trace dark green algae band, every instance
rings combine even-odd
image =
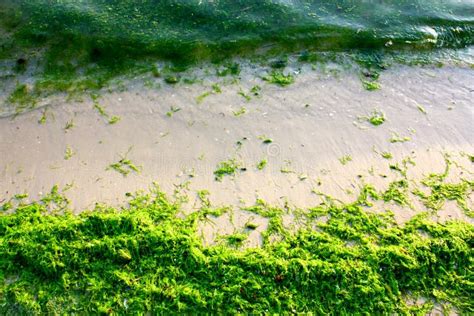
[[[471,224],[459,221],[450,221],[443,224],[430,221],[427,214],[417,216],[402,226],[397,225],[389,213],[373,213],[365,210],[371,205],[372,190],[366,188],[355,203],[344,205],[329,203],[310,209],[304,216],[311,224],[292,233],[283,228],[281,217],[286,211],[261,203],[248,210],[269,219],[269,228],[264,236],[267,241],[262,248],[240,249],[226,243],[204,247],[197,231],[198,223],[222,212],[205,206],[199,211],[187,216],[178,215],[181,207],[158,190],[150,194],[132,196],[128,206],[119,210],[104,206],[76,215],[51,211],[65,208],[64,199],[55,191],[40,202],[16,207],[15,212],[0,215],[0,311],[2,315],[43,314],[105,314],[234,313],[239,312],[256,314],[310,312],[317,315],[328,314],[346,315],[373,314],[424,315],[431,311],[436,302],[447,310],[454,307],[457,312],[469,314],[474,312],[474,280],[473,265],[474,229]],[[328,221],[320,221],[317,229],[311,228],[322,217],[327,217]],[[421,298],[425,303],[409,304]]]
[[[155,77],[165,76],[165,82],[173,84],[179,81],[177,74],[190,67],[210,62],[225,66],[234,57],[260,64],[285,68],[287,56],[299,56],[299,61],[308,63],[337,61],[335,54],[350,54],[363,67],[380,69],[386,67],[385,62],[395,56],[397,61],[412,64],[440,64],[435,55],[446,52],[448,58],[474,45],[474,4],[468,0],[405,0],[363,1],[345,0],[333,1],[311,0],[299,1],[267,0],[263,1],[247,0],[147,0],[141,1],[121,0],[0,0],[0,64],[7,73],[8,96],[6,103],[10,108],[6,114],[17,113],[34,107],[39,99],[57,93],[66,93],[73,98],[79,94],[95,92],[109,85],[113,79],[136,77],[149,72]],[[25,76],[35,79],[33,84],[25,82]],[[280,59],[275,63],[267,61],[274,58]],[[418,62],[413,61],[409,56],[415,56]],[[168,64],[163,68],[157,64]]]
[[[105,58],[120,58],[150,55],[177,61],[198,61],[209,57],[219,59],[226,55],[252,51],[269,43],[288,50],[307,48],[319,50],[376,49],[406,49],[461,48],[474,44],[474,4],[468,0],[401,0],[365,1],[341,0],[337,1],[305,0],[300,1],[254,0],[166,0],[124,1],[102,0],[25,0],[11,1],[0,1],[0,12],[4,27],[16,34],[12,41],[26,45],[41,46],[46,45],[63,50],[71,45],[76,49],[78,58],[90,58],[92,62]],[[12,44],[7,41],[2,45],[5,50]]]

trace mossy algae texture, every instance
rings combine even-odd
[[[183,217],[180,203],[167,198],[157,187],[148,194],[132,194],[127,206],[117,209],[99,204],[92,210],[73,215],[57,188],[40,201],[29,204],[9,201],[9,211],[0,215],[0,312],[5,315],[12,314],[100,313],[104,314],[145,313],[286,313],[309,312],[321,314],[424,314],[430,312],[435,304],[467,314],[474,312],[472,287],[474,227],[463,221],[431,222],[425,212],[398,226],[390,213],[371,212],[372,201],[378,197],[373,188],[365,186],[354,203],[343,204],[330,200],[312,208],[294,213],[304,224],[297,230],[286,230],[281,217],[290,210],[270,206],[261,201],[245,210],[269,219],[268,227],[262,234],[265,243],[260,248],[238,248],[247,239],[248,231],[237,232],[224,238],[229,242],[205,246],[198,232],[199,223],[213,214],[220,216],[223,210],[213,213],[209,202],[200,210]],[[437,194],[435,199],[446,199],[445,195]],[[423,304],[411,304],[421,298]],[[207,202],[207,194],[202,194]]]
[[[86,53],[86,58],[103,62],[104,58],[154,54],[166,58],[185,61],[210,56],[218,58],[223,55],[255,49],[268,42],[291,48],[302,45],[326,50],[362,48],[407,48],[464,47],[472,44],[473,24],[469,11],[470,5],[469,0],[455,3],[440,1],[400,1],[390,0],[383,3],[308,1],[302,3],[266,1],[256,2],[251,0],[206,2],[200,1],[142,1],[138,3],[134,1],[111,2],[100,0],[80,2],[70,0],[55,2],[41,0],[23,1],[6,1],[1,10],[5,18],[3,25],[29,44],[45,42],[65,48],[71,45],[81,48],[77,55]],[[284,57],[271,61],[272,68],[284,68],[286,64]],[[239,73],[239,67],[229,63],[223,73]]]

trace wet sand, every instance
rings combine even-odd
[[[94,108],[92,99],[84,97],[82,102],[49,100],[50,106],[10,118],[0,118],[0,203],[19,193],[28,192],[32,201],[50,191],[53,185],[68,189],[64,192],[76,212],[91,207],[97,202],[119,205],[125,200],[125,193],[148,189],[155,181],[169,194],[179,190],[190,197],[188,207],[194,208],[197,190],[209,190],[212,205],[252,205],[258,197],[271,204],[304,207],[316,205],[322,198],[315,191],[324,192],[344,201],[354,200],[361,185],[369,182],[381,190],[400,175],[388,166],[410,156],[416,165],[409,167],[409,179],[420,179],[430,172],[442,172],[445,166],[443,153],[450,153],[462,167],[453,169],[451,177],[473,179],[473,165],[462,153],[474,154],[474,69],[458,67],[430,68],[396,66],[382,73],[379,81],[382,89],[368,92],[363,87],[357,73],[349,70],[335,73],[302,69],[294,84],[283,88],[265,82],[244,70],[238,83],[230,83],[228,79],[209,78],[200,83],[146,88],[138,84],[130,84],[125,92],[103,92],[98,102],[110,116],[119,116],[122,120],[112,125]],[[217,182],[213,173],[218,163],[235,157],[247,169]],[[123,154],[141,169],[140,173],[132,172],[126,177],[113,170],[107,170],[109,165],[120,160]],[[361,117],[369,115],[375,109],[385,112],[387,121],[379,126],[373,126]],[[453,202],[444,210],[446,218],[465,218]],[[212,93],[200,102],[196,100],[218,80],[223,93]],[[237,93],[242,90],[246,95],[255,84],[261,86],[260,96],[251,95],[250,102]],[[408,219],[415,210],[396,212],[399,222]],[[391,143],[390,138],[396,134],[402,137],[410,137],[410,141]],[[255,167],[263,158],[269,161],[262,171]],[[382,159],[381,152],[392,152],[393,160]],[[352,160],[343,165],[339,159],[349,155]],[[71,148],[72,157],[65,159],[66,149]],[[74,127],[65,130],[66,123],[73,121]],[[43,125],[38,122],[44,112],[46,119]],[[263,144],[263,138],[271,138],[273,143]],[[246,113],[234,115],[244,108]]]

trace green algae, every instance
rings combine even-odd
[[[270,138],[265,136],[266,135],[259,135],[261,136],[257,136],[259,137],[257,138],[261,140],[263,144],[269,144],[273,143],[273,139]]]
[[[231,235],[221,236],[222,239],[225,239],[229,246],[237,248],[241,247],[248,238],[248,234],[241,232],[237,232]]]
[[[470,181],[466,179],[459,179],[459,182],[446,182],[446,179],[449,174],[450,168],[453,162],[446,157],[446,170],[442,173],[435,173],[429,174],[426,178],[421,181],[422,186],[429,189],[429,194],[418,188],[413,190],[413,194],[418,196],[427,209],[434,211],[438,211],[442,209],[446,201],[456,201],[457,205],[470,217],[474,217],[474,210],[470,208],[467,202],[468,198],[474,191],[474,181]]]
[[[294,76],[290,74],[286,74],[286,76],[283,72],[279,71],[273,71],[262,79],[270,83],[278,85],[283,87],[291,84],[295,82]]]
[[[17,106],[15,111],[20,112],[26,109],[34,108],[37,102],[37,96],[31,88],[24,84],[17,83],[14,89],[10,95],[7,99],[7,102]]]
[[[339,160],[342,165],[346,165],[348,163],[352,161],[352,157],[349,155],[345,155],[341,157],[340,156]]]
[[[421,105],[417,105],[417,108],[421,113],[426,114],[427,114],[427,113],[426,109],[422,106]]]
[[[46,107],[42,112],[42,114],[39,120],[38,119],[38,123],[42,125],[46,123],[48,115],[47,116],[48,112]]]
[[[210,192],[207,190],[199,190],[197,193],[197,195],[203,206],[209,207],[210,206],[210,202],[209,198]]]
[[[355,202],[346,204],[330,201],[297,214],[306,224],[291,232],[283,224],[282,217],[288,210],[271,206],[260,200],[246,211],[269,219],[268,228],[261,233],[265,244],[259,248],[240,248],[248,237],[246,232],[238,232],[224,237],[229,243],[204,246],[197,230],[198,224],[207,214],[199,211],[183,217],[180,204],[172,201],[156,188],[149,194],[132,195],[127,205],[118,210],[101,204],[76,216],[69,212],[56,187],[44,200],[28,204],[20,203],[13,206],[14,212],[0,214],[0,313],[5,314],[103,314],[234,313],[314,313],[329,314],[336,309],[342,314],[410,314],[417,312],[429,313],[435,304],[442,304],[445,308],[468,314],[474,311],[472,292],[472,244],[474,230],[471,224],[459,221],[431,222],[424,213],[416,216],[403,225],[396,224],[391,213],[374,213],[367,210],[376,194],[368,186]],[[427,303],[411,304],[418,299],[422,299]]]
[[[419,189],[412,192],[420,197],[424,205],[429,209],[437,211],[443,207],[446,201],[456,201],[460,208],[470,217],[474,217],[474,210],[470,209],[466,201],[467,197],[474,191],[474,182],[465,180],[463,180],[459,183],[443,183],[431,178],[422,183],[431,191],[429,195]]]
[[[284,164],[280,169],[280,172],[284,174],[289,174],[296,173],[292,168],[292,164],[290,160],[286,160],[285,159]]]
[[[171,106],[169,111],[167,113],[166,111],[166,116],[171,118],[174,114],[182,110],[180,109],[182,108],[174,107],[176,106]]]
[[[66,131],[71,130],[74,126],[75,128],[74,120],[72,119],[70,120],[68,120],[65,125],[64,130]]]
[[[372,125],[375,126],[379,126],[386,122],[386,117],[384,112],[380,110],[374,109],[369,115],[365,116],[359,116],[358,119],[361,122],[367,122]]]
[[[128,176],[131,172],[140,173],[142,168],[141,166],[138,166],[129,159],[128,160],[127,156],[132,149],[132,147],[130,147],[124,155],[121,155],[121,159],[118,161],[109,165],[106,169],[107,170],[111,170],[115,171],[119,173],[124,177]]]
[[[75,154],[75,151],[68,145],[67,144],[64,155],[64,160],[68,160],[72,158]]]
[[[381,111],[377,110],[374,110],[370,115],[368,118],[368,122],[375,126],[378,126],[383,124],[386,120],[385,114]]]
[[[108,112],[107,114],[106,108],[98,102],[98,95],[93,94],[91,97],[93,101],[93,106],[100,116],[107,120],[108,125],[113,125],[117,123],[121,120],[121,117],[114,115],[111,116]],[[72,126],[68,127],[69,121],[66,125],[67,129],[71,128]]]
[[[392,201],[402,206],[410,206],[410,203],[408,195],[409,191],[408,181],[404,179],[396,181],[390,183],[388,188],[382,195],[382,199],[386,202]]]
[[[258,228],[259,225],[255,223],[251,222],[247,222],[245,225],[245,228],[250,230],[254,230]]]
[[[179,82],[180,78],[176,76],[167,76],[164,80],[166,83],[171,84],[177,84]]]
[[[117,162],[111,164],[105,169],[108,170],[113,170],[120,173],[121,174],[125,177],[126,176],[131,172],[135,172],[138,173],[142,170],[141,169],[140,167],[135,165],[131,160],[126,158],[122,158]]]
[[[204,100],[204,99],[213,94],[217,94],[222,93],[222,90],[218,83],[216,83],[212,85],[212,89],[211,91],[207,91],[196,97],[196,102],[199,104],[203,102]]]
[[[236,118],[237,117],[244,115],[246,112],[247,114],[247,110],[246,108],[242,106],[242,108],[241,106],[238,110],[234,111],[233,110],[233,114]]]
[[[223,177],[226,176],[232,176],[236,174],[238,170],[245,171],[245,168],[242,167],[242,164],[235,159],[228,159],[230,160],[220,162],[217,167],[217,168],[214,172],[216,182],[217,181],[222,181]]]
[[[252,96],[256,97],[260,97],[261,95],[261,88],[259,85],[255,85],[246,93],[241,87],[240,90],[236,93],[245,99],[248,102],[252,100]]]
[[[205,98],[211,95],[212,93],[211,91],[207,91],[203,93],[196,97],[196,102],[199,104],[203,102]]]
[[[121,119],[121,117],[114,115],[113,116],[112,115],[108,121],[109,124],[112,125],[118,123]]]
[[[105,117],[107,118],[108,116],[107,111],[106,113],[105,107],[99,104],[98,102],[94,101],[94,106],[93,104],[94,109],[96,109],[100,116]]]
[[[381,151],[377,150],[376,146],[373,146],[372,148],[373,152],[379,155],[383,158],[389,160],[393,158],[393,154],[391,152],[385,151],[379,152]]]
[[[362,80],[363,87],[367,90],[370,91],[380,90],[381,86],[378,82],[374,81],[372,81]]]
[[[267,159],[262,159],[262,160],[258,162],[256,166],[258,170],[263,170],[266,166],[268,162]]]
[[[398,133],[392,132],[390,139],[389,138],[390,143],[402,143],[410,141],[412,139],[408,136],[400,136]]]
[[[247,94],[241,89],[236,93],[241,96],[248,102],[252,99],[250,95]]]
[[[254,85],[250,90],[251,93],[255,96],[260,96],[262,88],[258,85]]]
[[[222,89],[219,84],[216,83],[212,85],[212,89],[213,93],[218,94],[218,93],[222,93]]]
[[[109,2],[103,0],[50,2],[43,0],[0,2],[0,60],[7,60],[15,74],[32,73],[37,80],[28,90],[25,98],[12,97],[20,112],[34,105],[38,99],[57,93],[65,93],[72,97],[99,91],[120,79],[133,78],[146,74],[173,85],[187,79],[180,74],[192,66],[211,63],[218,76],[240,76],[241,59],[272,67],[272,71],[266,79],[282,86],[292,83],[294,78],[283,74],[282,69],[292,61],[288,56],[299,56],[298,61],[304,63],[341,62],[335,53],[343,52],[351,55],[363,69],[361,78],[369,89],[376,89],[379,73],[390,65],[390,60],[411,64],[438,64],[437,60],[428,55],[446,49],[462,49],[473,44],[473,22],[469,14],[469,5],[465,0],[455,3],[438,1],[434,4],[423,0],[414,3],[391,1],[377,4],[341,2],[336,4],[317,0],[300,3],[279,3],[268,1],[256,3],[252,0],[208,2],[190,1],[153,2],[148,0],[137,3],[133,1]]]
[[[216,74],[217,76],[222,77],[231,75],[232,76],[237,76],[240,74],[241,70],[241,68],[239,64],[235,62],[231,63],[227,63],[218,69],[217,68]]]

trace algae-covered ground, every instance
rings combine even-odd
[[[168,199],[157,186],[151,193],[131,195],[128,204],[118,209],[101,205],[77,215],[68,212],[67,200],[55,188],[39,202],[23,204],[20,197],[3,206],[6,212],[0,218],[0,275],[2,279],[0,294],[2,314],[55,314],[194,313],[291,313],[310,312],[316,314],[428,314],[436,305],[446,313],[450,311],[468,314],[473,312],[473,225],[467,222],[452,220],[442,223],[430,219],[433,212],[449,200],[455,201],[472,216],[466,202],[474,187],[472,182],[449,183],[444,180],[449,171],[447,167],[445,174],[433,174],[420,184],[419,198],[431,211],[419,214],[403,225],[396,224],[392,212],[374,205],[379,201],[394,199],[404,205],[405,191],[412,190],[411,184],[396,182],[384,193],[369,185],[362,188],[358,198],[351,203],[343,204],[327,196],[326,202],[309,209],[293,209],[273,207],[261,201],[243,211],[268,220],[267,228],[260,231],[263,241],[263,247],[242,247],[249,234],[260,227],[249,220],[240,231],[222,237],[219,242],[204,246],[198,229],[201,224],[215,220],[231,208],[212,208],[206,197],[209,192],[201,192],[202,205],[196,212],[188,213],[183,211],[178,200]],[[283,217],[290,214],[298,225],[291,230],[283,224]]]
[[[474,6],[470,0],[303,1],[201,0],[140,1],[74,0],[0,0],[0,315],[73,314],[299,314],[382,315],[474,314],[474,202],[472,127]],[[164,185],[145,192],[142,188],[155,180]]]
[[[241,90],[222,85],[222,92],[213,92],[198,104],[199,87],[175,86],[155,92],[166,99],[157,99],[147,89],[93,97],[90,102],[61,104],[1,121],[2,176],[0,180],[2,211],[0,218],[0,313],[10,315],[17,314],[236,313],[426,314],[434,310],[462,314],[473,313],[472,211],[473,181],[469,91],[464,85],[472,75],[468,69],[409,68],[391,72],[392,79],[381,78],[381,90],[365,91],[358,80],[345,73],[343,81],[300,76],[292,86],[262,86],[257,97],[251,91],[256,83],[250,80]],[[101,203],[100,193],[115,197],[141,176],[153,177],[165,185],[176,184],[175,196],[168,198],[157,188],[152,194],[128,194],[129,202],[111,205],[100,204],[91,210],[69,206],[66,196],[76,190],[74,203],[81,199]],[[212,204],[214,195],[238,195],[220,188],[231,186],[251,195],[255,186],[264,187],[267,181],[277,199],[289,191],[295,191],[294,199],[275,206],[259,198],[254,206]],[[188,182],[201,180],[210,177],[214,187],[197,192],[198,205],[191,214],[185,205]],[[462,149],[457,162],[446,155],[446,173],[434,163],[438,155],[430,147],[438,145]],[[350,192],[351,201],[339,202],[340,196],[329,197],[321,187],[333,181]],[[306,185],[307,193],[321,198],[321,202],[299,208],[291,206],[304,200],[301,185]],[[27,199],[28,192],[35,198],[52,181],[68,183],[30,203]],[[411,169],[429,170],[422,179],[411,178]],[[340,179],[353,175],[361,181],[352,187]],[[371,184],[371,179],[395,178],[386,185]],[[334,161],[334,167],[325,171],[324,154]],[[246,217],[234,226],[225,223],[242,214]],[[174,178],[175,161],[186,176]],[[113,124],[108,120],[118,113],[123,119]],[[242,178],[253,173],[262,183]],[[445,216],[452,208],[463,216]],[[238,94],[239,90],[252,96],[250,101]],[[248,151],[256,156],[237,154]],[[249,110],[237,112],[243,106],[237,100]]]

